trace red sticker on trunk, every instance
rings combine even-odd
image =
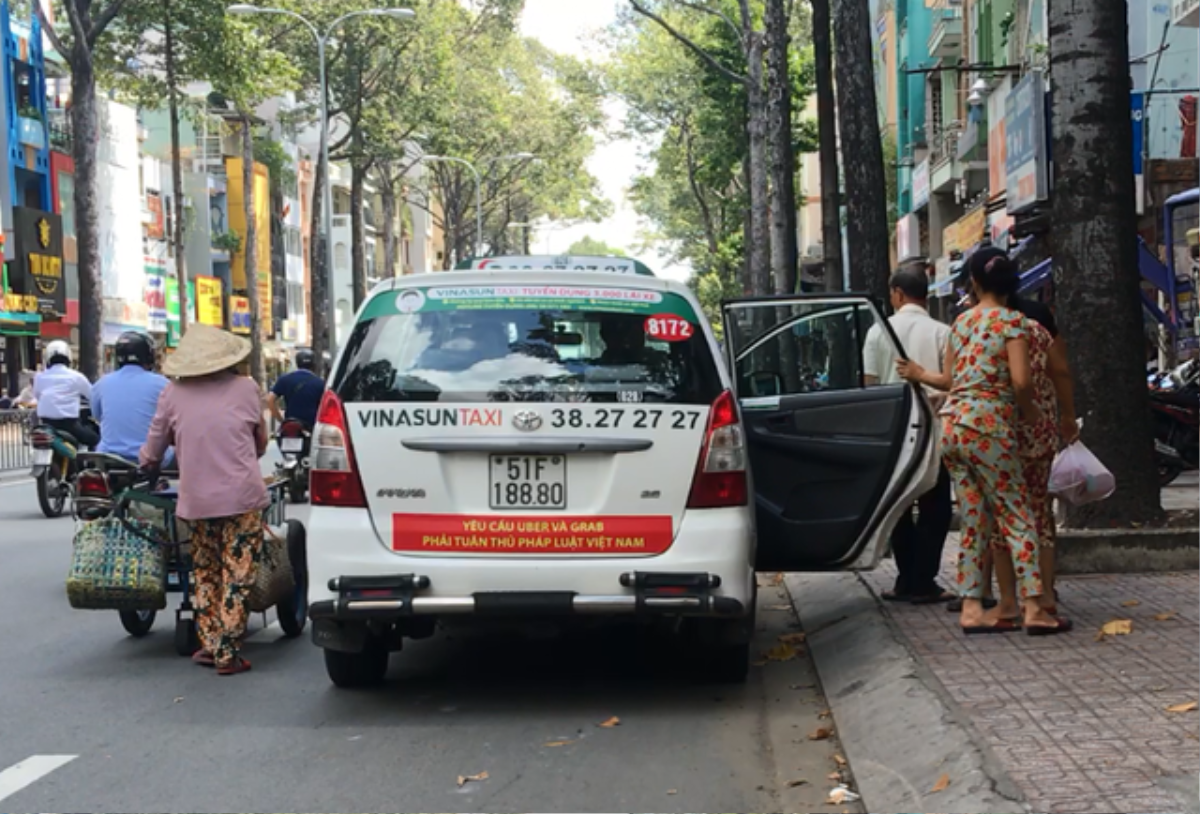
[[[645,332],[650,338],[661,341],[671,342],[686,341],[694,335],[694,326],[687,320],[671,314],[661,314],[649,317],[645,321]]]
[[[673,543],[673,524],[671,516],[482,516],[419,514],[393,514],[393,547],[394,551],[450,554],[471,553],[497,555],[650,555],[664,553]]]

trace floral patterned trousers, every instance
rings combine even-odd
[[[942,442],[943,459],[955,482],[962,527],[957,579],[959,593],[966,598],[982,599],[985,587],[983,580],[983,557],[989,541],[1002,551],[1007,550],[1012,558],[1022,598],[1033,598],[1041,595],[1043,588],[1038,563],[1037,534],[1021,459],[1017,456],[1015,439],[1011,437],[984,435],[973,429],[948,420],[944,423]]]
[[[212,654],[216,667],[227,666],[235,661],[247,626],[249,593],[254,583],[263,545],[263,523],[261,513],[256,511],[230,517],[195,521],[191,538],[197,626],[202,648]]]

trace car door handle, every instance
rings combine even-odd
[[[573,436],[532,438],[527,436],[497,436],[481,438],[415,438],[402,440],[402,446],[413,451],[444,452],[483,452],[491,454],[541,454],[622,453],[646,451],[653,447],[653,440],[640,438],[581,437]]]

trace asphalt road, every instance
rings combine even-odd
[[[69,560],[72,521],[41,518],[31,482],[0,483],[0,811],[19,811],[584,811],[844,811],[858,808],[825,804],[839,748],[836,739],[811,740],[817,729],[834,727],[807,656],[755,667],[745,687],[712,686],[689,675],[675,643],[665,637],[636,643],[619,631],[539,640],[440,635],[393,656],[387,686],[370,692],[337,691],[328,683],[319,651],[305,638],[288,641],[259,617],[245,652],[255,665],[251,673],[224,679],[173,654],[170,612],[161,613],[155,630],[143,640],[127,638],[114,613],[71,610],[62,586]],[[796,627],[784,590],[765,579],[760,595],[759,649],[765,652]],[[459,784],[458,777],[485,773],[487,778]],[[598,726],[615,715],[619,726]],[[306,507],[291,514],[304,520]]]

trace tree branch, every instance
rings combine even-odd
[[[745,41],[744,30],[736,24],[734,20],[724,13],[701,3],[691,2],[688,0],[673,0],[679,5],[704,13],[717,17],[725,22],[738,40],[740,44],[745,45]]]
[[[638,13],[655,22],[673,38],[682,44],[698,56],[712,68],[731,81],[744,86],[749,86],[749,78],[734,71],[722,64],[706,51],[685,35],[680,32],[660,16],[643,6],[636,0],[630,0],[631,7]]]
[[[77,0],[66,0],[64,4],[73,35],[77,41],[87,43],[87,33],[82,16],[82,12],[76,4]],[[70,62],[71,58],[70,53],[64,53],[64,57]],[[35,4],[40,15],[42,13],[39,2]]]
[[[70,61],[70,54],[65,45],[53,27],[46,18],[41,2],[34,2],[34,7],[35,13],[39,21],[40,27],[50,41],[55,50],[66,60]]]
[[[93,22],[87,36],[87,43],[89,48],[93,47],[100,36],[121,10],[127,0],[111,0],[108,6],[102,10]]]

